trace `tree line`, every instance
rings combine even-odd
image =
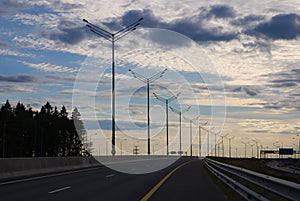
[[[16,106],[12,107],[8,100],[0,109],[0,157],[40,157],[75,156],[88,155],[88,153],[85,141],[86,135],[86,131],[80,118],[80,113],[76,107],[72,112],[71,117],[68,117],[68,113],[64,105],[59,112],[57,107],[53,108],[49,102],[41,107],[40,111],[34,111],[30,106],[26,107],[23,103],[18,102]],[[75,129],[74,121],[77,124]]]

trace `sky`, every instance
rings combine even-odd
[[[108,149],[103,140],[97,138],[96,133],[102,133],[110,140],[110,91],[111,87],[110,54],[110,43],[90,32],[81,19],[86,19],[90,22],[107,30],[114,32],[142,17],[144,18],[138,29],[118,41],[116,45],[117,85],[117,118],[119,125],[117,132],[117,145],[119,150],[123,142],[123,149],[131,154],[132,145],[138,145],[142,153],[146,153],[146,139],[140,135],[146,136],[146,85],[134,78],[128,69],[132,69],[141,74],[150,76],[168,69],[163,77],[151,84],[151,114],[152,148],[159,154],[165,153],[165,120],[164,105],[152,96],[154,92],[166,97],[181,93],[171,106],[178,109],[183,109],[192,106],[183,119],[183,143],[187,151],[189,144],[189,119],[200,116],[200,125],[208,121],[206,129],[211,130],[209,145],[213,146],[215,133],[219,136],[224,135],[233,136],[232,145],[240,157],[244,154],[244,142],[249,142],[247,155],[251,156],[250,143],[253,147],[256,140],[261,147],[270,148],[280,146],[297,148],[299,142],[293,139],[300,131],[300,65],[300,1],[255,0],[248,2],[234,0],[224,1],[194,1],[190,0],[178,1],[138,1],[120,0],[116,1],[66,0],[35,0],[0,0],[0,87],[0,105],[9,99],[13,106],[19,101],[38,110],[48,100],[54,107],[65,105],[70,113],[75,105],[79,108],[95,146],[95,152],[104,154]],[[170,138],[172,142],[170,149],[178,150],[178,115],[170,111]],[[193,126],[193,139],[194,154],[198,153],[197,126]],[[203,153],[207,146],[206,130],[202,130]],[[224,139],[224,154],[228,154],[228,140]],[[100,119],[100,130],[94,123]]]

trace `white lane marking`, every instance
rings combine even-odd
[[[48,192],[50,194],[56,193],[62,191],[72,188],[70,186],[66,186],[68,187],[65,187],[58,189]]]
[[[106,178],[112,177],[116,175],[114,174],[109,174],[111,175],[106,175]]]
[[[65,175],[77,173],[81,172],[90,171],[97,169],[104,168],[104,166],[99,166],[97,167],[91,168],[79,170],[71,171],[60,173],[47,175],[43,176],[39,176],[25,179],[16,180],[5,182],[0,183],[0,186],[5,185],[19,183],[29,181],[41,179],[53,177]]]

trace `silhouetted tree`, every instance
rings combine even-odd
[[[68,118],[68,113],[64,105],[59,112],[57,107],[53,108],[49,102],[41,107],[40,111],[33,111],[30,106],[26,107],[22,103],[18,102],[14,109],[7,100],[5,104],[1,106],[0,111],[0,156],[5,157],[18,157],[41,156],[79,156],[82,152],[83,143],[79,137],[85,130],[82,124],[78,134],[73,122],[74,117],[72,112],[72,118]],[[77,113],[76,120],[80,120],[80,114],[76,108]]]

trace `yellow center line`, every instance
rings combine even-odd
[[[189,161],[187,162],[186,162],[178,166],[170,172],[162,179],[144,196],[140,201],[147,201],[160,187],[172,174],[180,168],[189,163],[193,161]]]

